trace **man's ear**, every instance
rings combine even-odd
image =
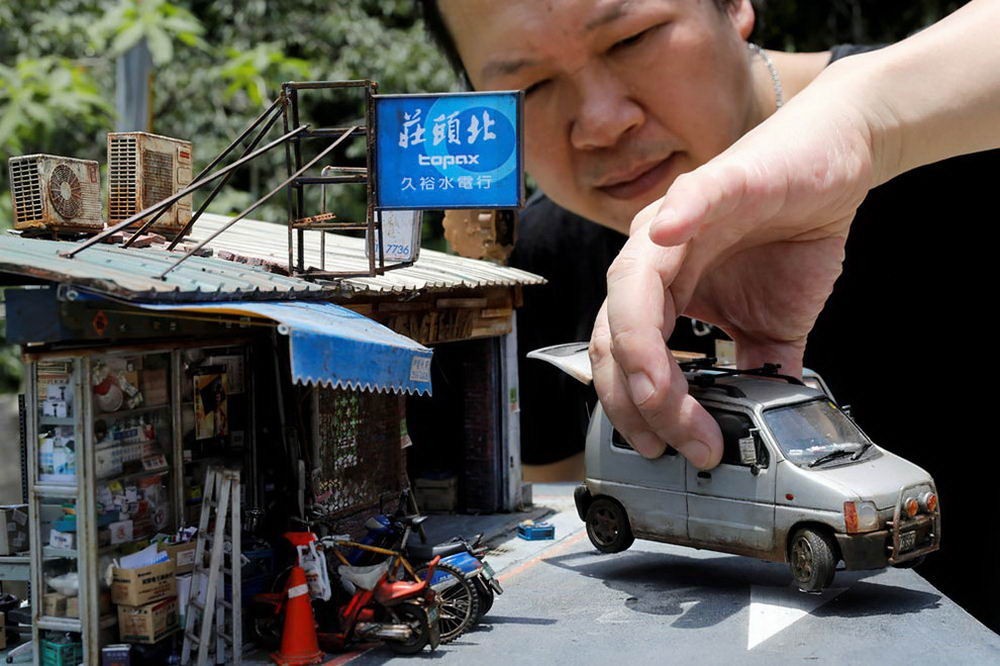
[[[743,40],[747,40],[753,29],[755,21],[755,12],[751,0],[735,0],[727,7],[727,12],[731,21]]]

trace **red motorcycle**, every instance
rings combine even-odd
[[[340,551],[340,547],[373,549],[377,547],[324,538],[321,544],[333,552],[342,563],[337,570],[343,590],[328,601],[313,599],[313,607],[319,629],[317,635],[321,648],[328,651],[341,650],[353,642],[381,641],[398,654],[415,654],[429,644],[434,650],[440,642],[439,613],[440,601],[428,583],[440,559],[435,557],[423,579],[419,578],[400,552],[377,548],[378,552],[389,557],[383,562],[372,566],[360,567],[350,566]],[[284,591],[256,594],[251,603],[251,628],[255,641],[263,647],[274,648],[279,643],[288,596],[286,581]],[[394,572],[406,572],[410,580],[397,578]],[[344,603],[343,596],[350,595]]]

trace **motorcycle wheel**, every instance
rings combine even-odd
[[[491,610],[495,597],[495,592],[491,585],[480,576],[476,576],[473,580],[474,586],[478,594],[479,607],[478,612],[477,623]]]
[[[460,569],[449,564],[439,563],[435,570],[433,587],[441,601],[439,620],[441,639],[442,644],[449,643],[462,634],[479,620],[479,596],[474,586]],[[417,576],[422,579],[426,576],[427,566],[416,569]]]
[[[425,610],[419,604],[405,603],[390,609],[395,621],[409,625],[412,630],[411,636],[405,641],[387,641],[386,643],[393,652],[406,655],[415,654],[423,650],[429,641],[428,617]]]

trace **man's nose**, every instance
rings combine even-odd
[[[580,70],[574,78],[575,108],[571,119],[570,140],[574,148],[584,150],[614,146],[625,133],[643,123],[644,115],[641,105],[631,97],[627,88],[622,81],[606,68],[598,65]]]

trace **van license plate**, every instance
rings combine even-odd
[[[912,550],[915,545],[916,535],[916,531],[911,531],[900,534],[900,548],[901,552]]]

